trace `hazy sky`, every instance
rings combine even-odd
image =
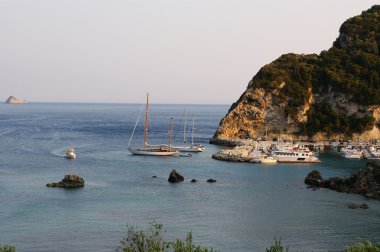
[[[149,91],[152,103],[205,103],[230,104],[236,101],[245,89],[249,81],[261,67],[286,53],[317,53],[330,47],[337,36],[341,24],[348,18],[361,13],[380,1],[359,0],[220,0],[17,0],[0,0],[0,100],[4,101],[11,95],[33,102],[105,102],[144,103],[145,93]]]

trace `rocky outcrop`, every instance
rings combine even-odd
[[[319,171],[314,170],[307,175],[305,179],[305,184],[309,185],[312,188],[316,188],[320,187],[327,188],[341,192],[354,193],[363,195],[368,198],[380,200],[380,164],[373,162],[369,162],[364,169],[360,170],[356,173],[346,177],[334,177],[327,179],[323,179]]]
[[[380,139],[379,117],[380,107],[380,78],[378,70],[380,66],[380,39],[374,35],[380,33],[380,6],[376,5],[361,15],[347,20],[340,29],[340,35],[333,47],[319,55],[314,54],[308,55],[286,54],[269,64],[262,67],[249,83],[247,88],[241,96],[230,108],[228,112],[220,122],[219,126],[209,143],[234,146],[242,139],[255,139],[267,137],[271,139],[280,137],[284,139],[306,139],[318,141],[333,139],[349,139],[358,138],[362,140]]]
[[[55,187],[72,188],[76,188],[83,187],[84,185],[84,180],[80,176],[72,174],[68,174],[70,175],[65,175],[63,180],[59,182],[53,183],[49,183],[45,185],[48,187]]]
[[[229,149],[221,150],[214,154],[212,156],[213,159],[225,161],[240,162],[249,162],[252,158],[250,155],[253,149],[253,146],[247,146],[238,146],[232,149]]]
[[[170,174],[168,180],[170,183],[174,183],[184,181],[184,177],[180,174],[174,169],[173,169]]]
[[[5,102],[5,103],[10,104],[25,104],[26,102],[26,101],[22,99],[18,99],[13,96],[10,96]]]

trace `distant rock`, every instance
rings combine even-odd
[[[68,175],[65,175],[64,179],[60,182],[54,183],[49,183],[45,185],[48,187],[55,187],[72,188],[76,188],[83,187],[84,185],[84,180],[80,176],[72,174]]]
[[[206,181],[210,183],[215,183],[217,181],[215,179],[211,179],[211,178]]]
[[[305,179],[305,184],[309,185],[313,188],[318,187],[322,187],[327,188],[341,192],[354,193],[362,195],[368,198],[380,200],[380,164],[373,162],[369,162],[364,169],[359,170],[357,173],[344,177],[334,177],[324,180],[321,175],[319,171],[314,170],[307,175]]]
[[[198,181],[197,179],[193,179],[192,178],[191,183],[194,183]]]
[[[26,102],[26,100],[20,99],[15,98],[14,96],[10,96],[5,102],[5,103],[10,104],[25,104]]]
[[[174,183],[184,181],[184,177],[178,173],[175,169],[173,169],[170,174],[168,180],[170,183]]]
[[[364,204],[357,204],[351,203],[353,204],[348,204],[348,208],[353,209],[357,209],[359,208],[364,209],[368,209],[369,207],[368,205],[363,203]]]

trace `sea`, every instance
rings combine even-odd
[[[304,183],[305,176],[312,170],[318,169],[324,178],[349,175],[366,166],[366,160],[348,160],[333,152],[322,152],[319,156],[322,162],[318,164],[286,164],[266,165],[217,161],[211,158],[212,154],[225,147],[207,144],[218,126],[221,119],[228,111],[230,105],[190,105],[186,106],[187,127],[184,131],[184,117],[185,105],[150,104],[148,140],[150,144],[168,144],[169,118],[173,118],[173,141],[181,144],[185,130],[187,142],[191,142],[191,133],[193,129],[194,142],[203,144],[207,149],[202,153],[195,153],[190,157],[167,157],[133,156],[128,151],[128,146],[138,147],[143,144],[144,109],[142,104],[29,103],[22,105],[0,104],[0,244],[14,244],[17,251],[114,251],[131,226],[141,230],[148,230],[151,222],[162,223],[166,240],[184,239],[188,232],[192,232],[194,244],[225,251],[263,251],[271,246],[277,237],[291,251],[342,251],[346,245],[365,240],[380,242],[380,202],[352,194],[340,193],[326,189],[310,190]],[[85,179],[85,187],[78,189],[47,188],[45,184],[60,181],[66,174],[77,174]],[[172,168],[183,175],[186,180],[175,184],[168,183],[167,179]],[[71,146],[77,151],[77,160],[64,159],[65,150]],[[351,209],[347,207],[352,203],[369,205],[369,209]],[[206,183],[209,178],[215,179],[217,183]],[[191,183],[191,179],[197,179],[197,183]],[[195,124],[192,128],[193,117]]]

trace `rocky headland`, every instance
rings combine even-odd
[[[10,96],[5,102],[7,104],[25,104],[26,102],[26,100],[20,99],[15,98],[14,96]]]
[[[356,139],[367,140],[380,138],[380,35],[380,5],[376,5],[359,15],[349,19],[342,24],[339,35],[331,48],[320,53],[307,55],[287,54],[283,55],[271,63],[262,67],[249,83],[247,88],[241,96],[230,108],[227,114],[221,121],[210,143],[233,146],[242,139],[255,139],[267,137],[270,139],[281,138],[318,141],[337,139]]]
[[[380,164],[375,162],[369,162],[364,169],[359,170],[358,172],[349,176],[343,177],[334,177],[326,179],[323,179],[319,171],[314,170],[307,175],[305,179],[305,184],[309,185],[310,188],[328,188],[340,192],[352,193],[359,194],[372,199],[380,200]]]

